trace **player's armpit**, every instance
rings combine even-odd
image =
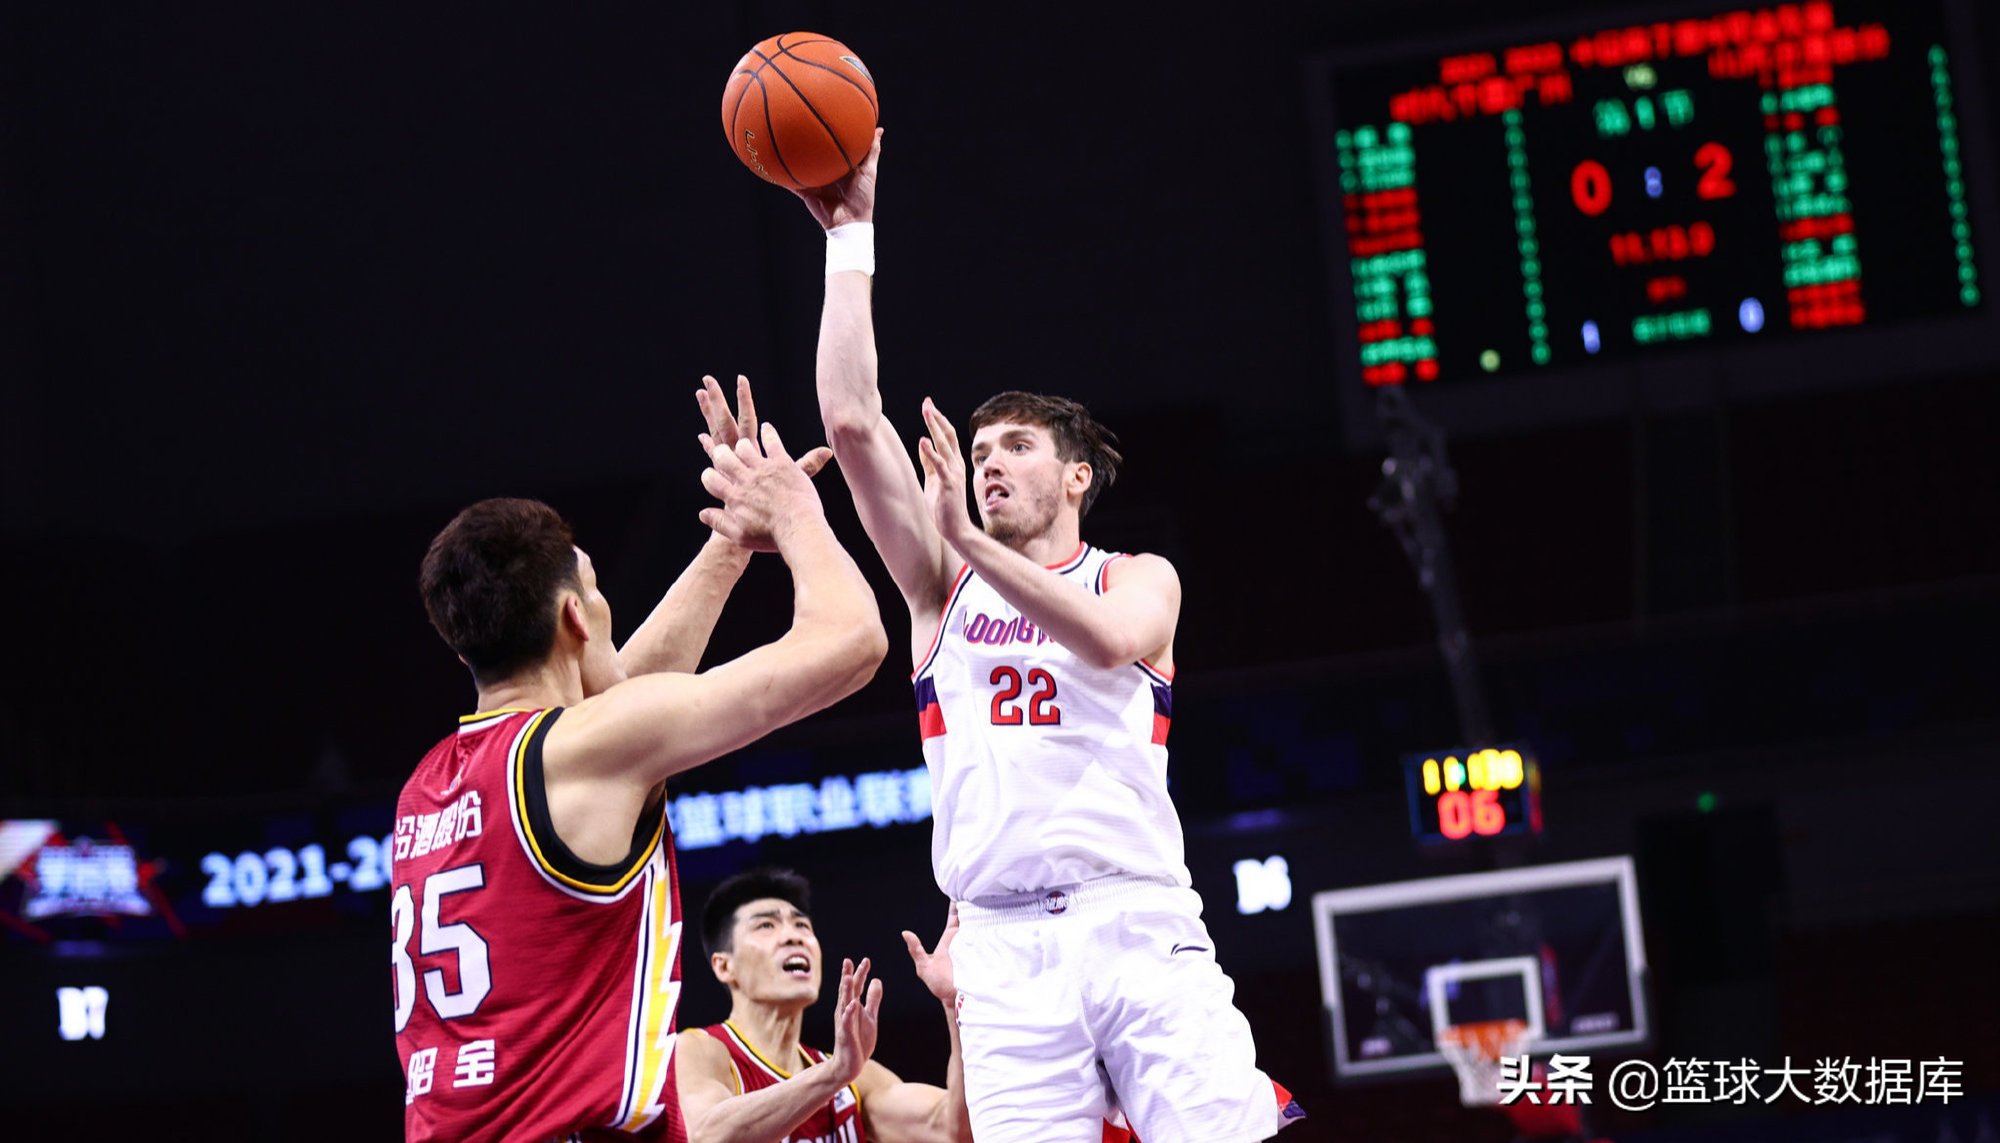
[[[893,1072],[872,1060],[865,1067],[857,1083],[866,1138],[881,1143],[963,1143],[948,1125],[949,1117],[943,1114],[947,1091],[934,1085],[901,1081]]]

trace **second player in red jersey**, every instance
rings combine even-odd
[[[800,1039],[804,1011],[820,998],[822,954],[810,913],[810,885],[790,870],[755,869],[718,884],[702,911],[702,936],[713,974],[731,993],[731,1013],[726,1022],[681,1034],[682,1102],[696,1143],[971,1143],[955,1014],[956,994],[948,951],[957,927],[954,917],[933,951],[927,953],[913,932],[902,934],[920,980],[943,1005],[951,1043],[944,1087],[905,1081],[873,1058],[882,983],[869,983],[870,961],[843,961],[836,1000],[834,1046],[831,1054],[806,1046]]]

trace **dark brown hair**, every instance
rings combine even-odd
[[[1101,490],[1114,482],[1122,456],[1116,447],[1117,437],[1095,420],[1082,404],[1066,398],[1010,390],[993,396],[971,413],[970,432],[975,435],[982,427],[997,423],[1025,424],[1045,428],[1053,438],[1058,457],[1064,461],[1089,463],[1093,476],[1084,492],[1078,516],[1086,514]]]
[[[755,868],[732,876],[720,883],[707,899],[702,912],[702,933],[705,950],[711,956],[719,952],[732,952],[736,914],[745,905],[756,900],[775,899],[785,901],[807,916],[811,915],[809,882],[791,869],[768,867]]]
[[[421,565],[420,587],[429,621],[448,645],[468,663],[480,685],[491,685],[541,661],[551,651],[556,631],[556,601],[562,589],[582,587],[570,527],[554,509],[536,500],[500,498],[481,501],[465,509],[433,539]]]

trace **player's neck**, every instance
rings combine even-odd
[[[518,673],[490,686],[479,686],[477,711],[489,711],[507,709],[541,709],[573,706],[584,698],[580,669],[577,663],[564,660],[559,656],[552,656],[541,665]]]
[[[1032,537],[1018,538],[1011,542],[1002,541],[1009,548],[1043,566],[1065,563],[1075,554],[1080,542],[1080,526],[1076,516],[1064,514],[1058,516],[1048,529]]]
[[[767,1061],[785,1072],[798,1071],[800,1039],[805,1005],[781,1006],[762,1004],[738,995],[732,1005],[730,1023]]]

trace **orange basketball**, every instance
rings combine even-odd
[[[793,189],[821,187],[839,180],[860,164],[870,149],[878,120],[877,93],[869,71],[851,50],[831,37],[797,31],[767,39],[754,46],[736,66],[726,86],[721,108],[722,122],[731,146],[745,165],[765,180]]]

